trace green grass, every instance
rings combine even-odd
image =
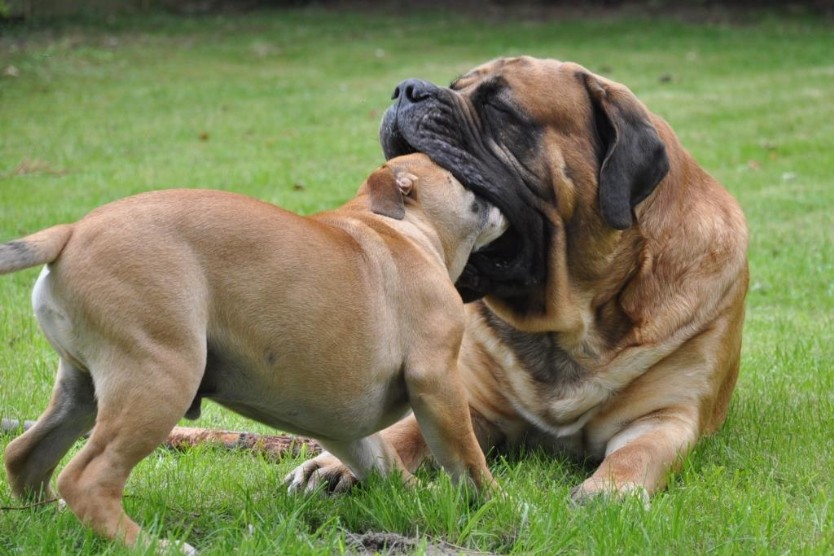
[[[834,545],[834,342],[834,34],[828,21],[763,17],[737,24],[703,24],[629,18],[491,22],[440,13],[403,17],[305,10],[187,19],[159,16],[6,31],[0,41],[0,241],[60,222],[74,220],[101,203],[140,191],[168,187],[208,187],[240,191],[306,214],[338,205],[352,196],[361,181],[383,158],[376,140],[378,122],[395,83],[412,75],[444,83],[470,67],[497,55],[526,53],[574,60],[629,85],[653,110],[668,119],[692,153],[739,198],[749,219],[751,279],[741,375],[726,427],[700,445],[648,511],[633,501],[573,508],[567,494],[589,471],[537,452],[519,453],[490,465],[510,496],[481,505],[471,503],[432,469],[420,473],[439,487],[408,492],[395,481],[378,481],[344,496],[289,497],[279,482],[301,459],[274,461],[202,447],[183,454],[159,450],[137,467],[128,484],[126,504],[133,517],[163,536],[186,539],[206,554],[344,552],[349,532],[386,531],[422,538],[418,552],[441,540],[466,549],[503,553],[824,554]],[[32,319],[29,294],[37,269],[0,278],[0,415],[33,419],[47,404],[57,361]],[[0,511],[0,554],[88,554],[125,552],[83,529],[71,514],[50,508]],[[207,404],[199,426],[265,431],[269,429]],[[5,481],[0,480],[0,506],[16,506]]]

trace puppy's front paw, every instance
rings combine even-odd
[[[351,471],[338,458],[327,452],[323,452],[317,457],[302,464],[285,477],[284,482],[287,486],[289,491],[294,493],[302,491],[309,493],[314,491],[323,486],[327,492],[343,492],[355,485],[358,481]]]

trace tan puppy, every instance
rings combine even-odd
[[[246,416],[284,430],[314,437],[361,479],[372,472],[409,474],[394,449],[375,432],[401,418],[411,406],[432,452],[454,478],[468,477],[480,488],[493,482],[472,428],[456,364],[465,321],[462,302],[453,285],[471,253],[498,237],[507,227],[500,212],[477,197],[422,154],[393,159],[369,177],[353,200],[337,210],[305,218],[259,201],[231,193],[194,190],[157,191],[131,197],[100,207],[75,224],[57,226],[0,246],[0,273],[47,263],[34,289],[33,303],[40,326],[61,357],[52,401],[35,426],[8,446],[4,459],[12,490],[18,496],[52,497],[49,481],[56,464],[81,434],[93,428],[89,440],[58,477],[58,491],[78,518],[104,536],[136,545],[141,529],[122,510],[122,492],[131,469],[163,441],[180,418],[199,415],[200,398],[207,397]]]
[[[716,430],[724,421],[738,372],[747,283],[747,230],[740,206],[719,183],[697,164],[664,120],[648,111],[629,89],[573,63],[527,57],[497,59],[466,73],[446,88],[412,78],[396,87],[394,105],[386,112],[379,137],[387,157],[420,150],[451,171],[463,184],[499,207],[510,223],[510,230],[488,248],[474,254],[456,285],[470,299],[485,295],[484,300],[467,305],[468,321],[459,363],[478,436],[485,450],[527,442],[599,464],[595,472],[573,491],[577,501],[600,494],[653,493],[664,486],[668,476],[701,437]],[[412,417],[381,433],[390,439],[408,468],[413,470],[429,453]],[[349,471],[330,456],[323,455],[309,463],[320,469],[312,479],[349,482]]]

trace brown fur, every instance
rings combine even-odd
[[[748,283],[746,221],[737,203],[716,180],[704,171],[681,145],[668,124],[648,111],[626,87],[595,75],[575,64],[526,57],[496,60],[469,72],[452,85],[464,110],[467,97],[495,76],[507,83],[513,102],[545,130],[537,158],[555,193],[555,206],[540,208],[552,226],[547,281],[527,294],[522,302],[488,295],[484,301],[466,306],[468,318],[459,364],[481,446],[488,451],[500,443],[534,442],[602,463],[591,477],[574,489],[578,500],[601,493],[654,492],[665,486],[666,478],[702,435],[715,431],[724,420],[738,372],[745,297]],[[594,104],[612,117],[647,123],[655,129],[668,154],[669,171],[654,191],[634,208],[634,224],[622,230],[609,226],[600,214],[598,137],[593,132]],[[408,418],[384,431],[411,470],[429,454],[412,419]],[[315,459],[332,474],[347,472],[326,455]]]
[[[370,176],[355,199],[339,209],[305,218],[256,200],[225,192],[177,190],[141,194],[100,207],[75,224],[58,226],[0,246],[0,273],[47,263],[33,294],[35,311],[47,337],[61,357],[52,401],[35,426],[7,446],[4,463],[15,496],[52,497],[49,481],[56,465],[77,438],[92,428],[90,439],[57,478],[58,491],[78,518],[102,535],[136,545],[142,530],[122,510],[122,490],[132,468],[164,440],[179,418],[198,415],[202,396],[272,426],[313,437],[348,464],[355,476],[399,471],[407,481],[411,477],[394,448],[375,432],[397,421],[411,407],[434,454],[453,477],[470,480],[478,487],[491,488],[492,479],[472,428],[456,363],[464,326],[463,304],[453,285],[471,251],[499,236],[507,226],[499,211],[480,200],[422,154],[394,159]],[[316,470],[289,477],[295,489]]]

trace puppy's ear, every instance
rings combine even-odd
[[[649,118],[645,109],[631,92],[624,87],[613,86],[591,74],[584,74],[584,81],[593,106],[596,131],[601,143],[602,153],[598,179],[600,211],[606,223],[616,229],[628,229],[633,223],[632,209],[650,195],[669,170],[669,161],[665,147]]]
[[[417,176],[405,171],[399,170],[394,172],[397,185],[403,196],[409,196],[418,178]]]
[[[371,174],[367,180],[367,185],[371,203],[371,209],[374,213],[400,220],[404,218],[405,214],[404,197],[410,194],[417,177],[407,172],[401,171],[394,171],[386,165]]]

